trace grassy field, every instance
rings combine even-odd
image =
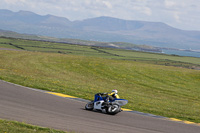
[[[8,42],[2,38],[0,46],[3,47],[12,46],[6,44],[9,43],[22,47],[27,50],[39,51],[43,52],[17,51],[10,51],[0,50],[0,79],[26,86],[67,94],[83,98],[92,100],[95,93],[100,92],[109,92],[113,89],[118,89],[120,97],[129,100],[129,103],[124,107],[139,111],[163,116],[176,118],[200,123],[200,87],[200,71],[186,68],[193,66],[198,67],[200,64],[200,58],[172,56],[131,51],[115,49],[99,48],[95,47],[61,44],[57,47],[55,43],[22,40],[9,40],[13,42]],[[64,49],[71,49],[59,53],[55,51],[49,53],[50,49],[49,46],[56,48],[61,47]],[[32,46],[37,45],[44,48],[37,50],[33,47],[26,47],[26,44]],[[48,48],[43,45],[49,43]],[[182,66],[174,67],[178,64],[182,64]],[[173,65],[171,66],[161,63],[166,63]],[[19,41],[25,41],[23,43]]]
[[[88,56],[106,58],[111,59],[128,60],[140,62],[144,62],[149,64],[153,64],[169,66],[174,66],[187,68],[196,69],[200,69],[200,60],[199,58],[189,57],[173,56],[162,54],[148,53],[144,52],[140,52],[128,50],[118,49],[98,47],[88,46],[70,44],[62,43],[58,43],[39,41],[28,40],[9,38],[2,38],[1,36],[0,41],[0,47],[12,48],[14,49],[31,51],[46,52],[55,53],[66,54],[77,55]]]
[[[52,129],[39,127],[37,126],[30,125],[25,123],[15,122],[17,121],[13,121],[1,120],[0,118],[0,133],[37,133],[35,132],[40,133],[68,133],[66,132],[60,131]]]

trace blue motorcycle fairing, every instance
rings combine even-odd
[[[98,93],[96,94],[95,95],[94,102],[101,101],[99,100],[104,100],[105,101],[106,100],[106,96],[108,96],[104,93]],[[119,99],[115,98],[114,100],[108,102],[116,103],[120,106],[122,106],[128,103],[128,100],[124,99]]]
[[[105,100],[106,98],[106,94],[105,97],[100,96],[103,94],[99,93],[96,93],[98,94],[95,94],[94,102],[102,100]]]

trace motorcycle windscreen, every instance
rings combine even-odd
[[[122,99],[118,99],[113,102],[117,103],[119,106],[122,106],[128,103],[128,100]]]

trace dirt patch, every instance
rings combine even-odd
[[[194,66],[192,66],[191,69],[200,70],[200,67]]]

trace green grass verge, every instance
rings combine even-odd
[[[0,133],[67,133],[63,131],[54,130],[54,129],[45,128],[37,126],[35,126],[28,124],[20,122],[13,121],[1,120],[0,118]]]
[[[83,98],[92,100],[95,93],[100,92],[109,92],[113,89],[118,89],[120,97],[129,100],[129,103],[124,107],[130,109],[153,114],[181,119],[200,123],[200,116],[199,118],[200,110],[200,71],[170,66],[157,65],[150,63],[125,60],[103,58],[88,56],[82,56],[71,54],[43,53],[39,52],[17,51],[6,51],[0,50],[0,79],[12,82],[18,84],[35,88],[67,94]]]

